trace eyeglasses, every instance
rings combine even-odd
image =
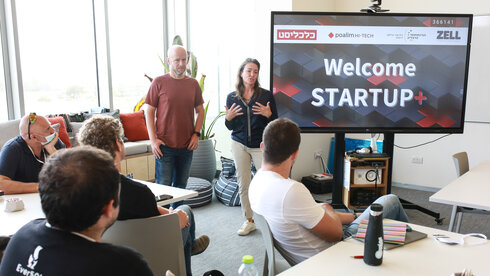
[[[37,118],[37,116],[35,112],[31,112],[29,115],[29,119],[27,120],[29,120],[28,129],[28,138],[31,139],[30,134],[30,126],[35,123],[35,122]]]

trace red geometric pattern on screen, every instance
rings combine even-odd
[[[432,108],[427,106],[424,106],[417,111],[426,117],[425,118],[421,120],[420,120],[416,123],[422,127],[430,127],[436,124],[440,125],[442,127],[450,127],[457,123],[448,116],[444,114],[442,115],[438,115],[436,111]]]
[[[300,92],[300,90],[292,85],[293,84],[298,80],[298,78],[294,79],[283,80],[278,77],[274,75],[273,78],[273,85],[274,83],[273,90],[273,94],[275,94],[279,92],[281,92],[285,94],[290,97],[292,97],[298,93]]]

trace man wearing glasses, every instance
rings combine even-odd
[[[66,147],[58,138],[58,134],[52,127],[49,122],[45,117],[36,115],[36,113],[31,113],[22,118],[19,125],[19,129],[20,135],[11,139],[5,143],[0,153],[0,190],[2,190],[7,194],[32,193],[38,192],[38,175],[46,161],[47,157],[55,153],[58,149]]]

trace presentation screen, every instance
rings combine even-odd
[[[271,86],[280,117],[286,117],[297,123],[304,132],[351,132],[363,133],[384,132],[417,133],[463,133],[471,35],[472,15],[466,14],[399,14],[272,12],[271,36]]]

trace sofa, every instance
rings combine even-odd
[[[126,157],[121,164],[122,174],[132,174],[134,178],[143,180],[154,181],[155,161],[151,149],[151,145],[147,134],[143,110],[139,112],[120,114],[120,119],[123,125],[125,137],[124,147],[125,146]],[[76,136],[84,122],[70,122],[69,128],[66,127],[65,120],[61,117],[55,117],[47,119],[53,124],[58,123],[60,124],[58,131],[60,139],[69,147],[78,146]],[[14,137],[19,135],[19,125],[20,119],[0,122],[0,150],[7,141]],[[66,129],[71,129],[70,133]]]

